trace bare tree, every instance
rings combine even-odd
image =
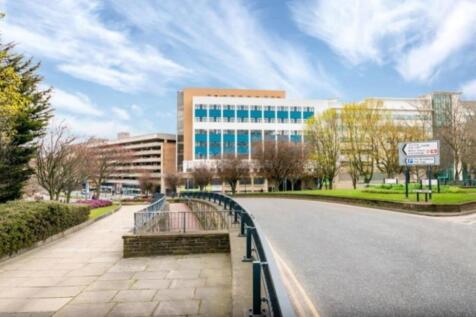
[[[70,150],[63,164],[63,186],[62,190],[64,193],[66,198],[66,202],[70,203],[71,193],[75,190],[80,189],[82,185],[87,179],[89,170],[88,169],[89,150],[85,144],[75,144],[70,146]]]
[[[276,142],[271,140],[269,141],[264,141],[264,145],[259,142],[254,145],[253,157],[258,164],[259,168],[262,173],[269,181],[273,183],[274,187],[279,190],[280,185],[284,183],[289,177],[293,177],[293,172],[297,176],[302,157],[302,148],[297,144],[287,141],[280,141]]]
[[[339,118],[337,111],[334,109],[328,109],[318,116],[319,117],[309,119],[306,128],[306,137],[310,148],[309,157],[313,164],[322,174],[325,180],[329,181],[329,187],[331,190],[333,186],[333,182],[339,171],[340,165],[340,154],[341,148]]]
[[[64,126],[59,126],[53,128],[40,140],[36,157],[34,164],[36,177],[39,184],[48,192],[50,200],[58,200],[60,195],[64,188],[64,177],[69,172],[66,166],[67,159],[71,154],[72,145],[75,140],[73,136],[69,135],[67,128]]]
[[[448,146],[451,151],[454,167],[454,179],[459,180],[462,170],[462,163],[466,154],[471,141],[470,129],[468,127],[470,120],[471,111],[462,101],[458,100],[452,103],[450,107],[442,107],[441,119],[438,123],[439,127],[437,133],[440,138],[441,138],[443,145]]]
[[[170,173],[165,175],[165,183],[167,187],[171,190],[174,196],[176,195],[177,189],[181,182],[181,175],[177,173],[173,172],[175,173]]]
[[[109,176],[115,173],[126,172],[126,163],[131,162],[132,158],[131,152],[130,152],[121,146],[113,145],[109,145],[91,138],[91,140],[87,143],[90,150],[90,156],[88,168],[89,172],[89,179],[95,187],[95,194],[96,198],[100,198],[101,186]]]
[[[194,181],[195,185],[199,186],[200,191],[202,191],[209,185],[211,181],[213,176],[213,172],[212,171],[206,164],[202,164],[202,165],[195,167],[192,171],[192,177]]]
[[[154,189],[154,183],[152,179],[150,171],[146,170],[143,170],[140,175],[138,179],[139,185],[141,191],[144,195],[149,196],[150,192]]]
[[[249,163],[245,160],[239,157],[235,157],[234,155],[226,155],[218,162],[217,171],[222,180],[229,184],[233,195],[235,194],[237,185],[240,179],[248,177],[250,174],[250,168]]]

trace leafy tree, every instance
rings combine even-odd
[[[363,177],[365,183],[370,183],[373,177],[376,158],[378,150],[377,138],[382,115],[381,106],[381,101],[375,100],[370,100],[357,104],[353,103],[344,105],[341,114],[341,119],[344,141],[342,145],[344,151],[348,162],[349,173],[352,179],[354,189],[359,178]]]
[[[324,181],[328,181],[330,190],[333,186],[333,182],[339,171],[340,165],[340,154],[341,150],[339,118],[337,111],[334,109],[328,109],[316,117],[308,120],[306,124],[306,136],[309,148],[309,157],[312,163],[317,169],[322,176]]]
[[[51,114],[51,109],[49,103],[51,89],[39,89],[43,78],[37,74],[39,64],[33,63],[31,59],[26,59],[23,55],[13,52],[14,45],[0,43],[0,202],[21,198],[22,189],[34,171],[29,165],[37,150],[37,138],[43,135]]]

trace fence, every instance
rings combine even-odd
[[[238,227],[239,223],[234,223],[234,216],[228,211],[188,211],[184,212],[180,211],[174,212],[161,212],[157,213],[141,212],[135,212],[135,221],[138,223],[142,223],[146,224],[137,229],[135,233],[148,233],[171,232],[182,233],[202,231],[221,230],[227,230],[234,226]]]
[[[154,198],[152,203],[145,208],[144,208],[139,211],[134,213],[134,234],[142,231],[146,231],[148,227],[154,223],[154,219],[164,207],[166,200],[165,195],[161,194],[157,194]]]
[[[182,192],[180,196],[186,198],[193,198],[207,200],[223,206],[224,209],[228,209],[232,214],[233,220],[239,221],[240,232],[240,236],[246,236],[246,253],[244,259],[246,261],[252,262],[252,274],[253,286],[252,288],[253,300],[252,308],[250,312],[253,316],[264,315],[283,317],[291,317],[295,316],[285,288],[281,279],[280,274],[270,248],[268,244],[262,235],[262,231],[251,215],[239,204],[230,197],[219,193],[201,192]],[[263,313],[263,304],[266,306],[265,313]],[[262,296],[261,291],[264,290],[264,299]]]

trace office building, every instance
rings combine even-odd
[[[226,155],[237,155],[246,159],[251,159],[251,148],[254,143],[266,140],[285,140],[295,142],[303,142],[304,122],[315,114],[329,108],[338,107],[337,100],[291,100],[285,98],[285,93],[281,91],[245,90],[213,89],[185,89],[179,93],[178,104],[178,123],[177,146],[178,168],[184,172],[191,171],[195,166],[205,163],[212,163]]]

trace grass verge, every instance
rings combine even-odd
[[[91,210],[89,215],[89,219],[94,219],[99,217],[107,213],[114,211],[119,205],[120,204],[115,203],[111,205],[110,206],[92,209]]]
[[[384,190],[374,191],[367,189],[334,189],[332,190],[309,190],[297,191],[277,192],[263,193],[261,194],[274,195],[286,194],[289,195],[308,195],[341,197],[388,201],[399,202],[416,202],[416,194],[410,191],[409,198],[405,198],[404,191],[399,191],[393,190],[386,192]],[[434,192],[432,202],[434,204],[457,204],[476,201],[476,189],[466,189],[455,187],[450,187],[443,192],[439,193]],[[420,203],[424,198],[420,197]]]

